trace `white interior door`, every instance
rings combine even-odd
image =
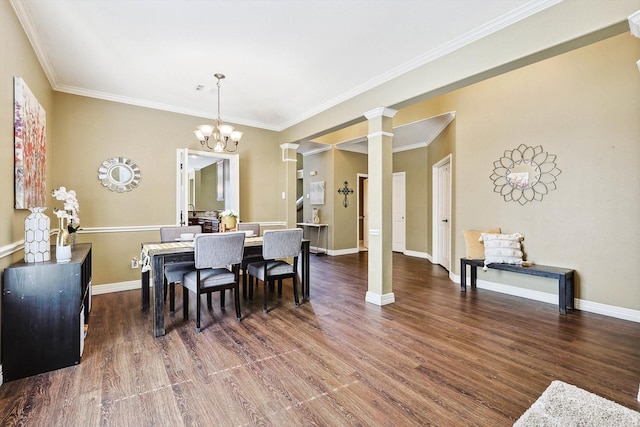
[[[362,232],[363,238],[363,244],[364,248],[368,248],[368,237],[369,233],[368,214],[368,177],[362,181],[363,201],[363,207],[362,211],[363,215],[363,228]]]
[[[451,237],[451,179],[450,162],[446,162],[438,167],[437,172],[438,176],[437,201],[438,242],[437,249],[437,263],[441,265],[450,272],[451,261],[450,259]]]
[[[392,202],[392,240],[392,250],[398,252],[404,252],[406,248],[406,176],[405,172],[393,173]]]

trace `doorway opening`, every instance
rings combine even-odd
[[[368,200],[367,196],[368,190],[368,175],[357,173],[358,185],[358,195],[357,199],[358,203],[357,212],[358,212],[357,225],[357,246],[359,252],[368,251]]]

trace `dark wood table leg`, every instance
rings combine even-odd
[[[154,336],[157,337],[165,335],[164,322],[164,297],[163,282],[164,258],[161,256],[157,255],[152,257],[153,279],[153,296],[154,302],[153,306],[154,324]]]
[[[310,241],[302,241],[302,259],[303,263],[302,268],[302,300],[305,301],[310,299],[310,268],[309,264],[310,260]]]
[[[149,271],[141,272],[141,305],[143,311],[149,308],[149,298],[150,300],[149,283],[150,275]]]

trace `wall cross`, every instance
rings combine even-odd
[[[343,205],[346,209],[348,206],[348,195],[353,194],[354,190],[353,189],[348,187],[348,182],[344,180],[344,185],[343,187],[338,189],[338,193],[344,195]]]

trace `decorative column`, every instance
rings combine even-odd
[[[291,143],[280,144],[282,151],[282,160],[284,163],[284,190],[282,194],[282,197],[284,201],[285,210],[286,228],[295,228],[297,222],[296,199],[297,167],[297,159],[296,155],[299,144]]]
[[[366,301],[380,306],[393,303],[395,299],[392,289],[392,199],[393,171],[392,166],[393,154],[392,150],[393,134],[392,119],[398,111],[388,108],[380,107],[364,114],[369,123],[368,144],[368,203],[369,229],[364,231],[369,233],[368,258],[368,290],[366,294]]]

